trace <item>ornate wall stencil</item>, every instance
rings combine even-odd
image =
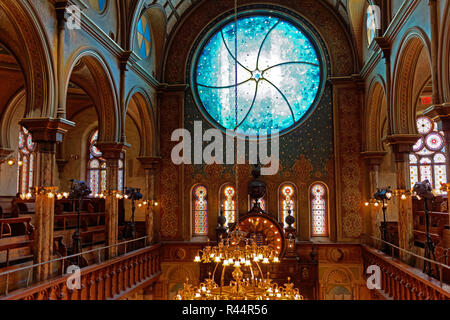
[[[337,150],[340,158],[340,168],[337,169],[340,175],[341,181],[341,210],[342,226],[338,226],[338,228],[342,227],[344,237],[349,238],[355,238],[359,237],[363,230],[363,223],[360,209],[362,198],[361,191],[361,167],[359,155],[361,151],[361,144],[360,137],[361,131],[359,115],[359,92],[355,89],[343,89],[337,91],[338,101],[339,138],[339,146]]]

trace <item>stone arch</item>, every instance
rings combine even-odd
[[[64,84],[65,88],[64,92],[66,97],[70,80],[80,87],[89,95],[93,102],[97,112],[99,123],[99,142],[118,142],[120,139],[120,133],[122,130],[122,123],[120,117],[117,90],[109,67],[102,55],[93,49],[87,48],[82,48],[72,54],[66,66],[66,73],[67,77]]]
[[[322,279],[323,283],[322,288],[323,299],[328,300],[335,300],[336,298],[332,291],[336,288],[343,290],[342,294],[344,295],[343,299],[353,299],[355,294],[354,285],[354,277],[351,271],[346,268],[331,268],[326,271]],[[348,292],[350,295],[350,297],[345,297],[346,294],[343,292]]]
[[[383,138],[382,125],[387,112],[386,87],[382,78],[378,74],[372,81],[370,85],[366,103],[366,116],[365,124],[366,122],[364,141],[366,151],[383,151],[383,147],[382,138]]]
[[[132,47],[135,39],[137,24],[141,16],[145,13],[149,17],[152,34],[154,48],[156,77],[158,79],[160,79],[161,73],[164,48],[167,31],[167,24],[168,20],[163,7],[159,4],[154,4],[150,6],[144,6],[145,1],[141,1],[140,5],[138,5],[134,13],[130,30],[129,39],[130,47]]]
[[[4,113],[1,115],[0,122],[1,135],[0,140],[0,145],[7,149],[12,149],[12,127],[14,124],[14,117],[16,114],[16,109],[18,105],[22,103],[25,98],[26,101],[26,93],[24,88],[22,88],[12,96],[8,102],[5,109]]]
[[[48,39],[43,28],[38,22],[39,21],[35,14],[34,9],[30,3],[26,1],[6,0],[0,2],[0,41],[15,57],[23,73],[27,95],[26,105],[24,117],[29,118],[37,117],[46,118],[55,116],[56,110],[56,90],[54,64]]]
[[[402,39],[399,51],[394,64],[395,67],[393,73],[395,76],[393,83],[392,123],[391,125],[394,134],[412,134],[416,133],[416,129],[415,122],[416,114],[415,110],[416,100],[414,84],[414,80],[416,73],[419,59],[424,49],[428,58],[430,74],[431,74],[431,44],[425,32],[419,28],[414,27],[409,30]]]
[[[130,112],[140,117],[133,117],[140,132],[141,138],[140,155],[141,157],[148,156],[153,156],[157,155],[157,130],[156,115],[152,106],[151,99],[145,90],[140,87],[134,87],[130,92],[126,100],[126,108],[123,121],[124,125],[124,133],[125,131],[125,126],[127,117]]]

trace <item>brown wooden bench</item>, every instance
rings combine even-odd
[[[0,219],[0,239],[2,238],[18,236],[31,235],[33,234],[34,228],[31,224],[31,218],[26,217],[24,218],[16,218]]]
[[[15,198],[16,197],[4,196],[0,196],[0,218],[7,218],[12,217],[12,215],[13,207],[12,202]]]
[[[55,215],[54,218],[55,222],[54,227],[55,230],[67,230],[72,229],[77,227],[78,213],[65,213],[63,214]],[[84,212],[80,214],[80,224],[81,228],[85,230],[90,227],[94,227],[101,226],[105,224],[105,212],[95,213],[90,213]]]
[[[12,205],[13,205],[12,214],[13,217],[19,217],[20,215],[27,214],[35,214],[35,201],[33,200],[23,200],[19,198],[17,198],[13,200]]]
[[[0,267],[8,267],[12,264],[22,263],[33,259],[32,246],[33,248],[33,240],[28,236],[19,236],[17,237],[12,237],[8,238],[0,239]]]

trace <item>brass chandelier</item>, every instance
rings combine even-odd
[[[192,285],[188,282],[184,283],[184,288],[177,293],[176,299],[181,300],[303,300],[298,289],[294,288],[294,284],[290,282],[290,278],[288,278],[288,282],[282,286],[272,282],[269,278],[269,273],[264,277],[260,264],[280,263],[279,257],[276,254],[269,246],[261,246],[257,244],[255,239],[243,239],[243,232],[238,229],[231,233],[229,238],[220,241],[218,245],[213,247],[208,245],[196,256],[194,261],[198,263],[216,263],[214,271],[206,280],[197,287]],[[225,274],[229,266],[232,271],[232,279],[226,286],[225,281]],[[220,284],[217,284],[214,279],[220,265],[222,268],[220,279]],[[243,270],[247,272],[248,277],[245,277]]]

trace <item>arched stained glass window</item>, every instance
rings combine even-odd
[[[18,180],[19,180],[18,187],[20,193],[28,193],[34,185],[35,158],[35,145],[33,141],[31,133],[25,128],[21,127],[19,134],[18,149],[19,153]]]
[[[282,186],[280,190],[281,194],[281,203],[282,221],[284,225],[285,229],[288,226],[285,221],[286,218],[289,214],[289,210],[291,211],[291,215],[296,218],[295,211],[296,213],[295,200],[295,191],[294,187],[290,184],[286,184]],[[293,226],[295,229],[295,223]]]
[[[150,55],[151,49],[151,33],[150,24],[148,16],[144,14],[140,19],[138,22],[137,27],[137,42],[138,50],[139,54],[142,59],[146,59]]]
[[[87,175],[89,183],[90,188],[92,191],[92,195],[99,194],[103,193],[107,187],[106,178],[107,170],[106,160],[103,158],[102,153],[96,146],[98,139],[98,130],[96,130],[90,135],[89,142],[89,149],[88,170]],[[122,153],[119,162],[119,171],[118,182],[119,190],[123,192],[124,186],[124,153]]]
[[[90,0],[91,5],[97,12],[102,13],[105,9],[107,4],[107,0]]]
[[[313,237],[328,237],[328,214],[327,210],[328,204],[327,205],[328,197],[327,190],[326,186],[322,183],[315,183],[311,188],[311,215],[312,233],[311,233]]]
[[[220,197],[221,201],[220,202],[223,209],[227,224],[231,224],[236,222],[236,218],[235,195],[235,188],[232,186],[227,185],[229,186],[222,187],[220,193]]]
[[[235,58],[235,43],[236,31],[233,19],[226,20],[204,39],[197,51],[196,58],[191,75],[191,80],[195,98],[204,116],[219,128],[233,130],[237,129],[238,133],[252,136],[256,135],[262,130],[277,130],[283,133],[301,124],[315,108],[322,85],[322,70],[320,56],[313,42],[302,25],[271,14],[247,14],[240,17],[237,23],[238,52]],[[235,106],[236,88],[238,101],[237,120],[236,122]],[[235,74],[236,68],[237,61],[237,83]]]
[[[435,190],[439,194],[445,194],[447,193],[440,190],[441,186],[441,183],[446,183],[447,180],[446,165],[445,146],[443,133],[438,131],[437,124],[427,117],[423,116],[417,118],[416,124],[419,133],[422,136],[413,147],[414,153],[409,156],[410,179],[411,187],[417,182],[429,180]]]
[[[367,9],[366,16],[366,21],[367,37],[368,45],[370,45],[374,39],[376,34],[378,20],[381,19],[376,15],[380,13],[376,11],[377,6],[373,6],[369,5]]]
[[[193,210],[194,214],[193,216],[194,222],[193,220],[194,230],[194,236],[202,236],[207,235],[208,231],[208,219],[207,196],[207,188],[201,185],[193,188]]]

